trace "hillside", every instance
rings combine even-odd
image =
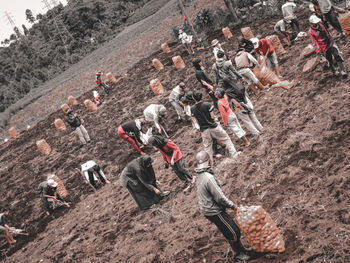
[[[143,15],[148,13],[137,11],[151,0],[123,1],[93,0],[81,0],[77,1],[69,1],[66,6],[60,4],[52,8],[45,14],[34,18],[30,10],[27,19],[32,22],[32,27],[28,29],[24,27],[24,34],[12,34],[9,39],[3,40],[8,46],[0,48],[0,113],[13,104],[30,92],[30,90],[36,89],[48,80],[52,79],[89,54],[103,45],[103,43],[113,38],[127,26],[138,22],[143,19]]]
[[[193,172],[195,165],[194,154],[203,148],[200,135],[189,126],[174,123],[176,113],[168,102],[167,97],[173,87],[183,80],[191,91],[199,88],[190,61],[195,57],[200,57],[208,70],[213,62],[211,50],[201,51],[190,57],[181,48],[164,55],[159,51],[137,63],[123,74],[116,86],[97,112],[89,114],[82,104],[73,109],[84,119],[84,123],[94,142],[81,148],[78,141],[69,131],[60,133],[54,129],[53,120],[64,115],[59,109],[16,139],[0,145],[0,184],[4,190],[0,192],[0,201],[13,204],[13,213],[9,221],[14,225],[28,229],[31,238],[19,238],[15,248],[9,250],[2,242],[0,246],[0,257],[3,262],[200,262],[233,262],[233,255],[222,235],[199,213],[195,188],[187,194],[183,194],[180,182],[171,171],[163,169],[163,161],[159,153],[150,148],[145,150],[155,159],[154,168],[163,188],[171,191],[171,195],[152,210],[140,211],[127,191],[119,185],[119,174],[128,162],[137,156],[126,143],[116,136],[116,129],[121,122],[140,116],[146,105],[157,102],[164,103],[168,109],[168,121],[171,132],[171,138],[181,149],[188,168]],[[246,205],[261,204],[271,214],[283,233],[286,243],[286,252],[279,254],[271,254],[249,262],[257,263],[304,262],[350,262],[350,200],[349,127],[350,106],[349,80],[334,79],[329,72],[324,72],[321,63],[312,73],[302,73],[302,68],[306,61],[298,58],[301,51],[309,42],[309,38],[303,38],[280,56],[281,72],[285,79],[295,79],[299,84],[290,91],[270,89],[258,97],[252,96],[257,115],[266,129],[261,139],[248,135],[253,145],[245,149],[239,140],[231,135],[236,147],[243,152],[236,164],[223,160],[215,162],[215,173],[225,193],[239,204]],[[44,218],[36,191],[38,185],[47,173],[56,173],[65,183],[70,192],[69,200],[73,208],[58,211],[52,218]],[[93,193],[74,169],[88,159],[95,159],[113,182]],[[254,33],[264,36],[272,33],[273,23],[263,18],[249,25]],[[158,77],[166,89],[166,94],[155,97],[149,89],[149,80]],[[42,156],[36,148],[35,141],[44,137],[53,148],[53,152],[47,157]],[[221,32],[214,32],[209,39],[217,38],[224,43],[223,48],[233,56],[237,44],[235,39],[224,42]],[[337,41],[346,61],[345,65],[349,70],[350,42]],[[181,54],[187,66],[182,70],[175,70],[170,57]],[[153,58],[161,59],[166,68],[158,73],[150,64]],[[306,10],[298,14],[302,28],[306,31],[308,14]],[[91,97],[90,91],[77,98],[80,102]],[[239,35],[239,28],[234,28],[233,35]]]

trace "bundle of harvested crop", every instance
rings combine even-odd
[[[285,244],[282,236],[274,221],[273,221],[268,213],[260,206],[241,206],[237,208],[236,216],[236,220],[243,234],[250,245],[255,251],[260,252],[281,252],[285,251]]]

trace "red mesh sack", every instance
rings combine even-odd
[[[177,69],[181,69],[185,68],[185,64],[181,56],[176,56],[172,58],[172,60],[174,64]]]
[[[241,32],[244,37],[248,39],[254,38],[254,33],[253,35],[252,31],[250,27],[243,27],[245,28],[241,28]]]
[[[283,46],[280,41],[279,37],[276,35],[270,35],[272,36],[267,36],[266,39],[271,43],[274,48],[277,55],[286,53],[286,52]]]
[[[38,141],[37,140],[36,144],[40,152],[44,155],[49,155],[51,151],[51,147],[50,146],[46,141],[47,140],[43,139]]]
[[[163,94],[165,92],[164,88],[159,79],[154,79],[150,81],[150,84],[151,88],[155,95]]]
[[[156,70],[160,71],[160,70],[164,69],[164,65],[159,61],[161,60],[159,60],[155,58],[155,59],[152,60],[152,63]]]
[[[17,138],[19,135],[15,127],[11,127],[9,130],[9,132],[12,138]]]
[[[244,236],[251,247],[257,252],[281,252],[285,251],[285,245],[283,237],[280,232],[277,226],[268,213],[260,206],[239,206],[235,214],[236,221],[240,228]]]
[[[342,28],[346,36],[350,35],[350,13],[348,12],[349,13],[341,14],[339,17],[339,21]]]
[[[53,174],[52,175],[48,175],[47,179],[52,179],[58,184],[57,189],[58,194],[63,198],[67,197],[68,196],[68,192],[63,183],[61,179],[57,176]]]
[[[65,131],[66,130],[66,126],[62,119],[55,119],[54,124],[57,130],[61,132],[61,131]]]
[[[260,64],[260,67],[255,67],[253,70],[253,72],[259,80],[263,85],[271,85],[275,84],[279,82],[279,79],[273,71],[266,66],[266,62],[265,61]]]

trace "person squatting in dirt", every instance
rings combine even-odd
[[[137,204],[141,210],[146,210],[153,207],[155,204],[159,203],[162,198],[169,195],[170,191],[164,191],[160,188],[160,184],[156,179],[154,171],[152,164],[153,161],[150,156],[141,156],[128,163],[121,173],[121,177],[120,182],[123,187],[127,188],[130,193]]]
[[[195,182],[195,179],[186,168],[184,163],[183,156],[179,148],[175,143],[170,140],[159,135],[154,135],[148,139],[148,143],[152,146],[159,150],[160,154],[161,153],[165,163],[165,168],[168,169],[170,165],[177,176],[183,182],[185,187],[183,191],[186,193]]]
[[[178,117],[177,121],[187,121],[190,119],[189,118],[184,112],[184,107],[182,103],[181,102],[181,98],[185,95],[186,87],[185,83],[181,82],[172,90],[169,96],[169,101],[174,108],[177,113]]]
[[[252,103],[249,98],[244,86],[242,85],[232,85],[232,82],[228,79],[225,78],[222,87],[230,102],[232,102],[239,118],[241,119],[243,123],[250,132],[255,135],[260,135],[260,133],[263,129],[263,127],[257,118],[253,110],[254,108]]]
[[[218,105],[221,116],[224,123],[225,127],[227,127],[239,138],[244,142],[245,146],[250,146],[250,142],[249,141],[245,135],[246,133],[242,128],[237,118],[236,114],[232,111],[227,97],[224,90],[220,88],[216,89],[215,93],[219,100]]]
[[[58,183],[53,180],[54,179],[50,179],[48,180],[43,182],[39,184],[38,189],[38,193],[41,199],[42,204],[46,214],[48,216],[57,208],[63,206],[64,204],[67,208],[71,206],[66,202],[63,199],[58,193],[57,190]]]
[[[211,166],[212,162],[208,152],[202,151],[196,154],[197,167],[195,171],[197,174],[197,193],[198,201],[201,213],[211,222],[215,224],[219,230],[224,236],[235,253],[235,260],[241,260],[239,261],[249,260],[250,258],[249,254],[250,250],[245,248],[242,244],[240,239],[241,237],[241,232],[238,226],[234,220],[226,211],[227,208],[234,210],[236,207],[234,203],[225,196],[220,187],[220,186],[214,176],[214,172]]]
[[[235,62],[238,73],[242,75],[243,79],[244,79],[255,94],[258,94],[259,92],[258,88],[261,90],[267,89],[266,88],[258,79],[252,71],[251,69],[255,66],[261,66],[258,62],[251,54],[247,52],[242,48],[239,48],[235,57]]]
[[[107,95],[109,93],[107,85],[102,81],[102,72],[97,72],[96,75],[96,80],[95,80],[98,87],[102,88],[102,89],[104,93],[105,94]]]
[[[10,208],[9,207],[5,207],[2,209],[2,213],[0,213],[0,234],[5,237],[5,238],[10,245],[14,245],[16,242],[11,233],[12,229],[8,226],[6,217],[9,216],[10,212]]]
[[[196,70],[195,74],[196,78],[201,85],[202,87],[212,100],[215,108],[218,108],[217,103],[218,101],[214,93],[215,91],[215,84],[214,82],[209,76],[206,72],[204,67],[202,64],[201,59],[197,58],[195,58],[192,62],[193,65]],[[210,86],[203,84],[203,80],[204,81],[214,87],[214,90],[208,87]]]
[[[300,28],[299,22],[294,12],[297,6],[296,5],[294,2],[294,0],[286,0],[285,3],[286,4],[283,4],[281,8],[284,20],[286,23],[291,25],[291,27],[294,32],[298,33],[301,31]]]
[[[338,76],[339,72],[334,66],[333,62],[333,58],[335,59],[339,68],[341,76],[344,78],[347,78],[347,74],[344,67],[343,62],[344,61],[340,54],[339,49],[335,42],[333,38],[325,27],[322,23],[320,18],[315,15],[311,15],[309,19],[311,26],[308,32],[310,39],[314,46],[316,53],[326,58],[329,66],[334,76]]]
[[[95,171],[99,177],[102,184],[109,184],[110,182],[106,177],[99,165],[94,162],[93,160],[90,160],[85,163],[81,165],[82,169],[82,172],[85,177],[85,178],[96,190],[97,186],[96,183],[97,179],[94,173]]]
[[[125,122],[118,127],[118,131],[117,132],[118,136],[130,144],[139,154],[143,155],[146,153],[143,153],[139,145],[143,145],[143,143],[140,136],[141,136],[142,127],[145,125],[145,120],[142,118],[138,118],[140,119],[137,119]]]
[[[91,140],[88,133],[83,125],[81,120],[77,115],[76,113],[72,113],[74,112],[70,109],[69,108],[66,112],[65,121],[67,122],[78,137],[82,143],[84,145],[90,142],[91,142]]]
[[[257,51],[258,57],[258,62],[261,63],[266,60],[266,64],[268,68],[274,68],[275,71],[278,78],[279,77],[280,78],[279,66],[278,61],[277,55],[273,46],[267,39],[263,39],[259,40],[255,38],[253,42],[256,53]],[[262,57],[264,58],[262,60],[261,56]]]
[[[274,32],[278,37],[284,41],[287,46],[290,46],[291,44],[291,40],[293,36],[293,34],[292,32],[288,30],[288,28],[287,24],[284,19],[280,19],[275,25],[274,28]]]
[[[144,114],[144,118],[146,122],[154,122],[155,127],[156,127],[159,134],[164,134],[164,132],[167,138],[168,136],[168,132],[169,132],[167,127],[166,122],[167,111],[164,105],[160,104],[150,104],[150,105],[146,107],[143,113]]]
[[[193,93],[193,98],[195,101],[195,105],[192,106],[191,109],[192,118],[196,119],[200,127],[201,134],[205,151],[208,153],[212,161],[213,159],[213,140],[218,140],[225,145],[229,153],[230,158],[234,158],[238,156],[239,152],[237,152],[229,136],[226,132],[216,120],[217,120],[213,112],[214,108],[211,104],[206,102],[202,102],[202,93],[195,91]]]
[[[183,30],[179,30],[179,39],[183,45],[184,45],[186,50],[187,50],[188,54],[193,54],[195,53],[192,46],[192,37],[193,39],[192,35],[187,35]]]
[[[345,39],[345,33],[344,33],[337,16],[336,11],[341,13],[345,11],[344,10],[340,8],[333,6],[330,0],[318,0],[317,3],[318,1],[319,8],[321,12],[325,19],[326,20],[331,24],[333,28],[337,30],[340,34],[341,37]]]

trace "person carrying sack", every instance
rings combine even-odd
[[[253,251],[244,247],[241,242],[241,232],[233,217],[230,216],[226,211],[226,209],[230,209],[235,210],[236,208],[235,204],[225,196],[219,184],[214,176],[214,172],[211,166],[212,164],[211,159],[208,153],[204,151],[202,151],[196,154],[197,167],[195,171],[197,174],[197,194],[200,211],[210,222],[214,223],[227,240],[235,254],[233,259],[240,261],[245,261],[250,259],[249,253]]]
[[[98,164],[97,164],[92,160],[91,160],[81,165],[81,169],[84,176],[88,183],[89,182],[95,189],[97,188],[96,183],[97,179],[95,175],[94,176],[94,171],[98,175],[102,184],[109,184],[110,182],[107,178]]]

